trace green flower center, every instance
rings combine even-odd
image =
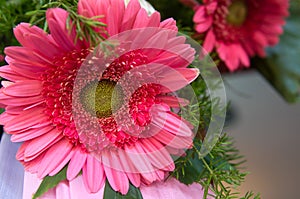
[[[122,104],[123,100],[123,94],[122,89],[118,86],[117,86],[115,82],[107,80],[102,80],[100,81],[94,81],[85,86],[81,91],[80,96],[80,100],[85,110],[92,114],[93,115],[98,117],[99,118],[104,118],[109,117],[112,113],[120,108]]]
[[[228,10],[229,12],[226,19],[228,23],[233,25],[236,26],[241,26],[244,22],[246,20],[247,14],[247,5],[245,1],[246,0],[234,0],[230,6],[229,6]]]

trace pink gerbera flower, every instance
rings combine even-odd
[[[206,32],[206,35],[203,46],[210,53],[215,47],[220,57],[224,62],[231,72],[237,69],[241,66],[249,67],[250,63],[249,58],[257,54],[262,57],[265,56],[265,47],[277,44],[279,40],[279,36],[283,31],[282,27],[285,23],[284,19],[288,14],[288,0],[204,0],[204,5],[195,7],[196,12],[193,19],[196,24],[195,28],[198,33],[202,33]]]
[[[47,10],[46,17],[51,35],[39,28],[23,23],[14,28],[14,33],[21,45],[20,47],[9,47],[5,49],[7,65],[0,68],[0,75],[9,81],[2,82],[4,87],[0,91],[0,104],[4,104],[6,111],[1,116],[0,120],[8,134],[12,134],[11,140],[15,142],[24,142],[17,153],[17,159],[22,162],[26,170],[42,178],[48,175],[53,176],[67,165],[67,179],[72,180],[82,171],[83,180],[87,189],[91,192],[97,192],[104,184],[106,178],[114,190],[126,194],[131,183],[138,188],[141,183],[148,184],[165,178],[164,174],[175,169],[171,154],[176,154],[192,145],[193,134],[189,123],[171,111],[172,107],[177,107],[187,102],[170,94],[188,84],[198,76],[198,70],[185,68],[193,61],[195,52],[189,45],[185,44],[185,38],[177,35],[176,22],[171,18],[160,23],[160,14],[156,12],[149,16],[136,0],[131,0],[126,8],[123,0],[90,0],[81,0],[78,4],[78,13],[87,17],[104,16],[98,19],[107,25],[99,34],[113,36],[111,41],[118,40],[124,52],[107,64],[101,65],[107,57],[97,54],[98,49],[87,41],[76,40],[76,29],[68,30],[66,25],[68,14],[65,10],[57,8]],[[91,69],[105,66],[100,75]],[[153,28],[144,32],[142,28]],[[149,81],[150,77],[158,81]],[[129,104],[123,105],[127,99]],[[129,35],[124,31],[131,31]]]

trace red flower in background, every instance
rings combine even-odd
[[[243,66],[249,67],[250,63],[249,57],[256,55],[263,57],[265,56],[265,47],[277,44],[279,40],[279,36],[283,31],[282,27],[285,23],[284,19],[288,14],[288,0],[203,0],[204,5],[202,5],[195,7],[196,12],[194,16],[195,28],[198,33],[206,33],[206,35],[203,46],[206,51],[210,52],[215,48],[218,53],[220,58],[224,61],[231,72]]]

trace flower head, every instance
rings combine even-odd
[[[250,64],[249,57],[256,55],[265,56],[265,47],[277,44],[279,40],[279,36],[283,31],[282,26],[285,22],[284,19],[288,14],[288,0],[264,0],[260,1],[254,0],[205,0],[203,5],[196,7],[196,12],[194,16],[195,28],[198,33],[206,33],[206,35],[203,47],[210,53],[215,47],[220,57],[231,71],[237,70],[240,66],[244,66],[248,67]]]
[[[176,97],[171,93],[187,85],[199,75],[198,70],[185,68],[193,61],[195,52],[185,41],[185,37],[177,36],[176,22],[171,18],[160,23],[160,13],[154,12],[150,17],[137,0],[131,0],[126,7],[123,0],[113,0],[92,1],[82,0],[78,4],[78,13],[86,17],[103,16],[96,19],[108,25],[97,32],[108,40],[95,47],[86,40],[76,40],[76,29],[67,29],[68,14],[65,10],[57,8],[47,10],[46,17],[49,26],[50,34],[45,33],[41,28],[23,23],[14,28],[14,33],[21,45],[20,47],[9,47],[5,49],[7,65],[0,68],[0,75],[10,81],[2,82],[4,87],[0,91],[0,104],[3,104],[6,110],[1,116],[0,120],[8,134],[12,134],[12,142],[24,142],[17,153],[17,159],[23,163],[26,170],[37,174],[39,178],[56,175],[67,164],[67,179],[72,180],[82,171],[84,184],[90,192],[97,192],[107,179],[114,190],[126,194],[129,188],[129,182],[137,187],[164,179],[165,173],[174,170],[172,155],[192,146],[193,133],[191,124],[170,110],[187,104],[186,100]]]

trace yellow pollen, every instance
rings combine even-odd
[[[228,14],[226,18],[227,22],[235,26],[240,26],[245,22],[247,15],[247,5],[245,1],[246,0],[234,0],[230,6],[229,6],[228,10]]]

